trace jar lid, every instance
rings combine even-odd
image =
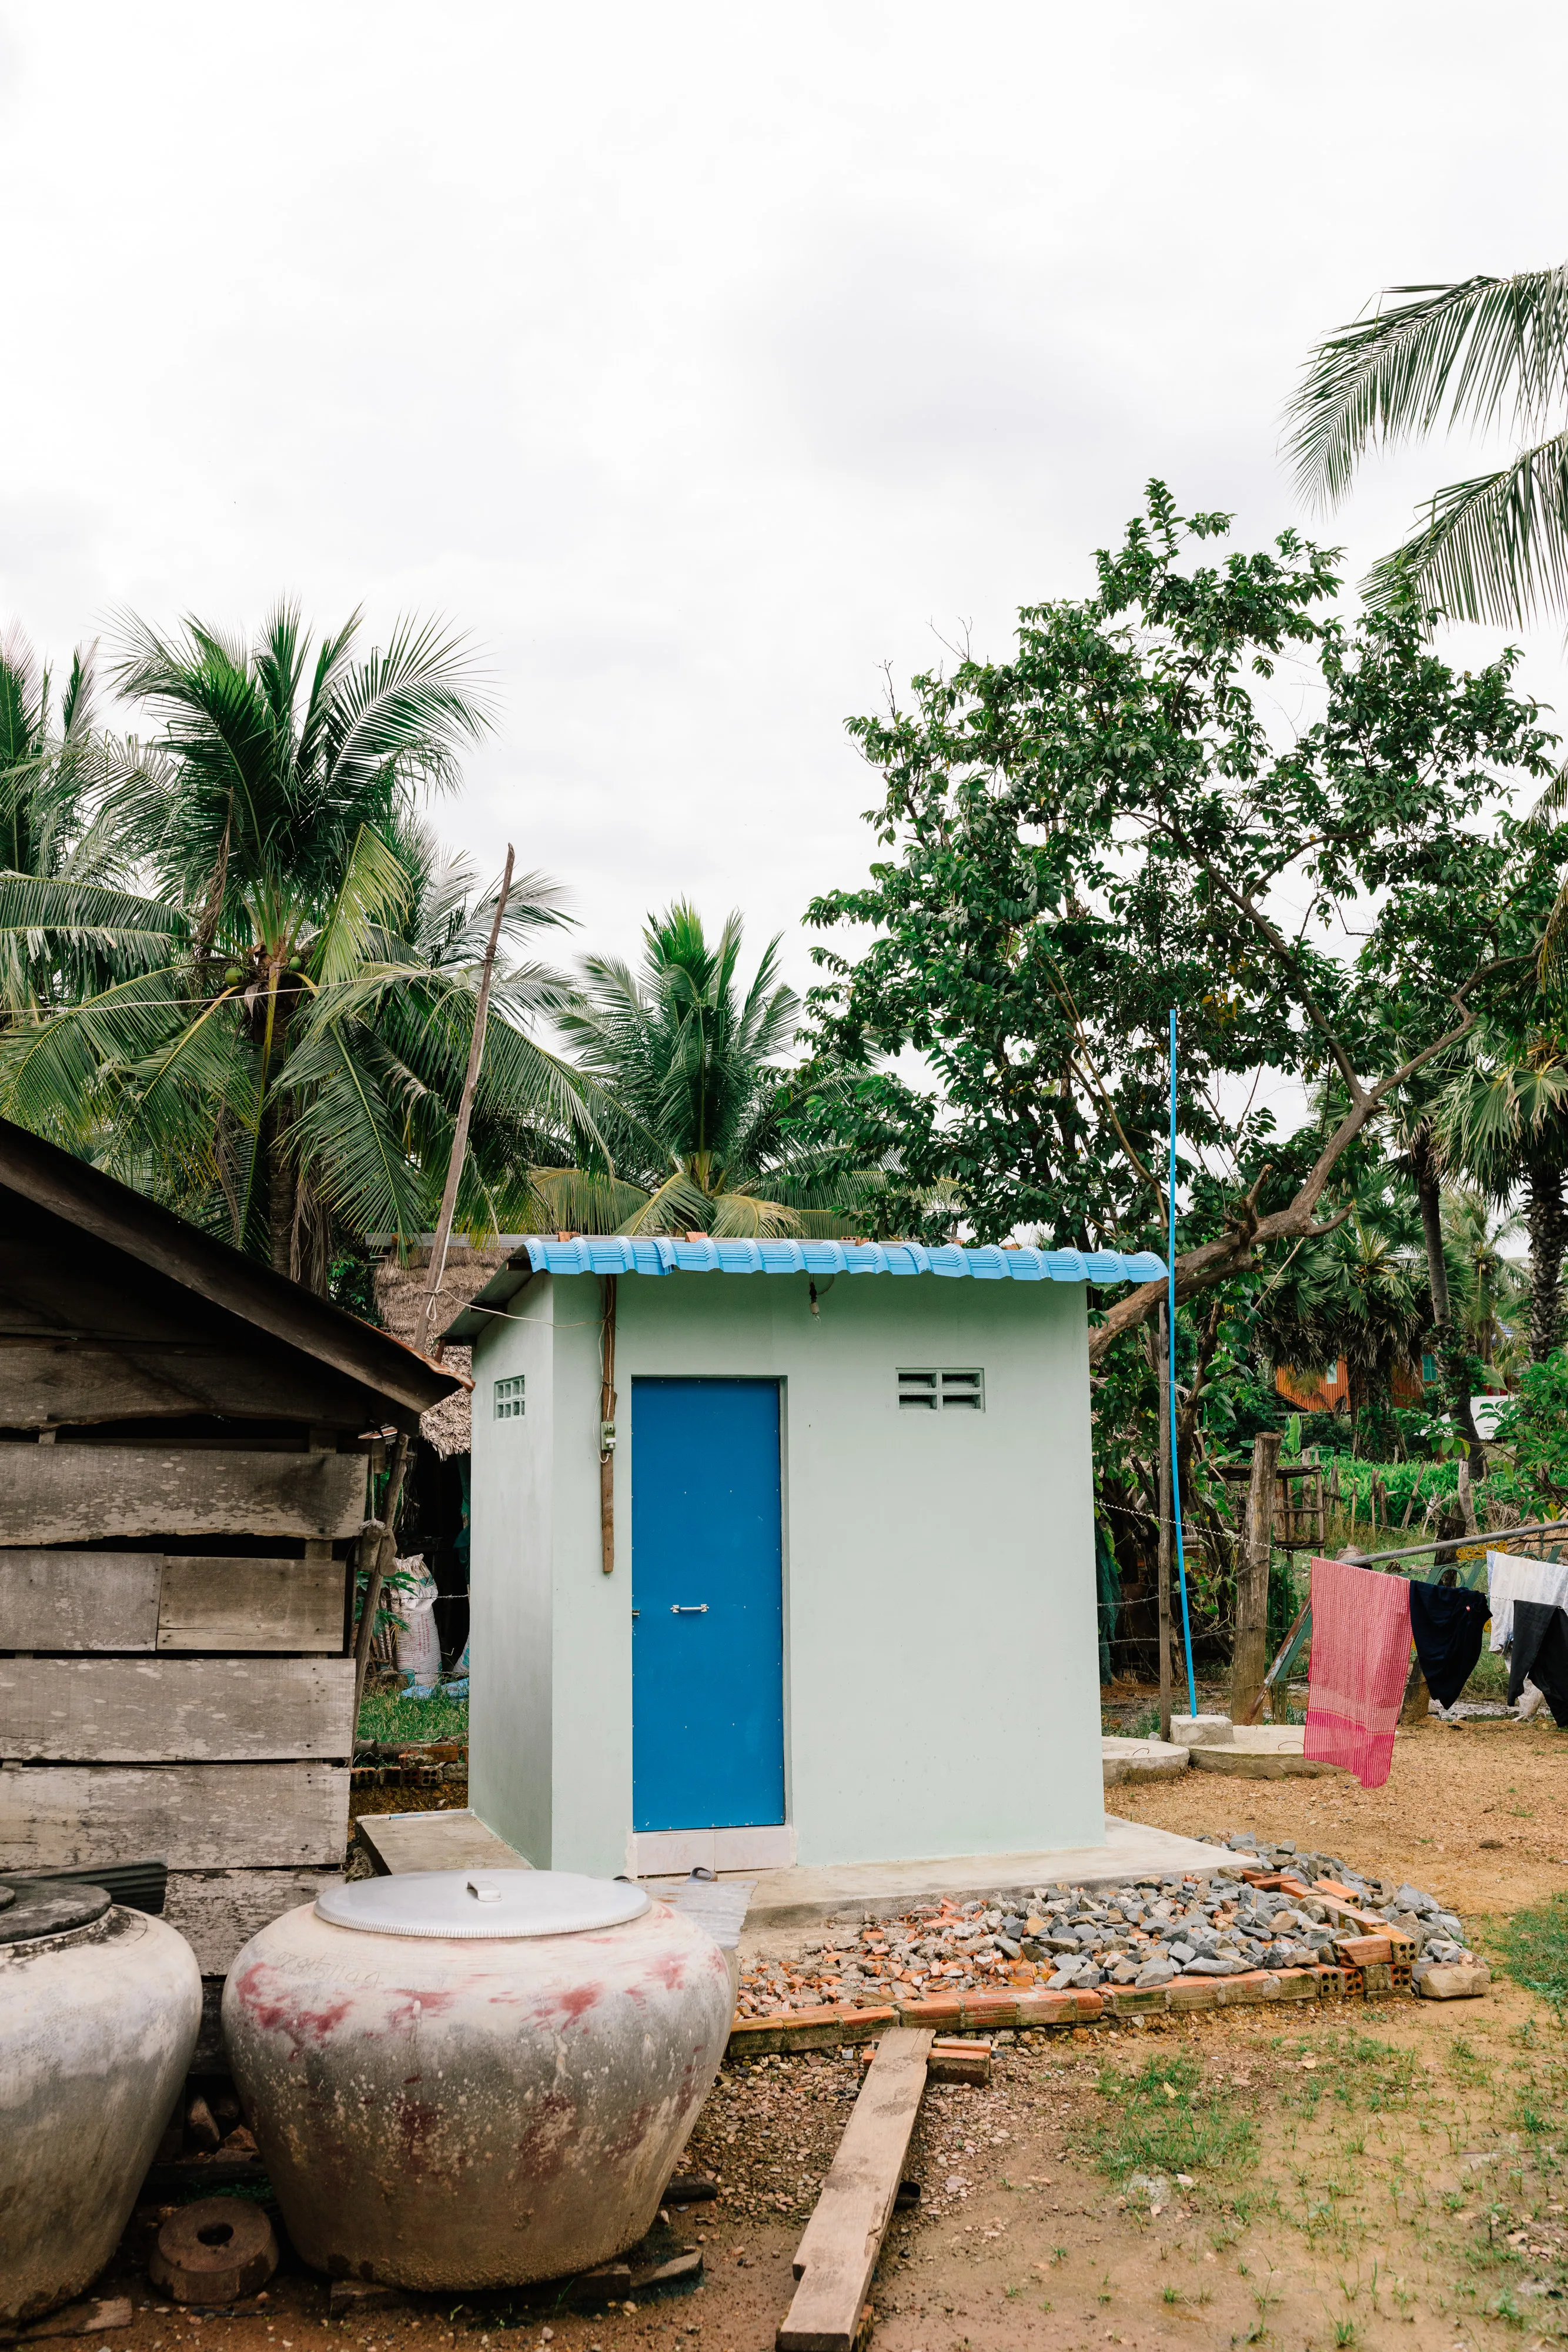
[[[573,1874],[522,1869],[409,1873],[341,1884],[324,1891],[314,1906],[319,1916],[333,1925],[367,1933],[430,1938],[493,1939],[548,1937],[608,1928],[628,1922],[651,1909],[650,1898],[639,1885]]]
[[[70,1932],[93,1924],[110,1909],[113,1898],[106,1889],[84,1882],[10,1878],[4,1885],[14,1899],[0,1906],[0,1946]]]

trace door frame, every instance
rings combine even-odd
[[[793,1819],[792,1732],[792,1669],[789,1403],[789,1377],[768,1372],[694,1372],[685,1370],[646,1370],[634,1373],[635,1380],[768,1384],[777,1388],[779,1455],[779,1554],[781,1656],[780,1723],[782,1745],[784,1821],[780,1823],[720,1828],[706,1827],[640,1832],[628,1827],[625,1865],[630,1875],[687,1874],[695,1866],[730,1872],[792,1867],[797,1860],[798,1840]],[[634,1598],[634,1561],[630,1562],[627,1608]],[[632,1433],[631,1475],[634,1475],[635,1412],[628,1415]],[[631,1494],[626,1495],[630,1559]],[[632,1707],[635,1707],[634,1668],[631,1680]],[[632,1813],[629,1787],[627,1812]]]

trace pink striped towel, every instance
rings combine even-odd
[[[1366,1789],[1383,1786],[1389,1775],[1396,1721],[1407,1679],[1412,1639],[1408,1584],[1401,1578],[1318,1557],[1311,1567],[1312,1642],[1304,1756],[1349,1769]]]

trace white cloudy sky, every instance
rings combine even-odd
[[[472,631],[493,680],[500,723],[444,824],[493,871],[507,842],[569,884],[586,944],[631,949],[643,910],[680,891],[788,937],[788,969],[809,977],[800,916],[810,893],[863,872],[872,785],[841,724],[967,626],[978,650],[1005,652],[1015,606],[1087,585],[1089,550],[1116,533],[1155,471],[1193,506],[1233,508],[1251,538],[1302,518],[1277,458],[1278,415],[1306,346],[1383,285],[1555,262],[1564,250],[1563,15],[1542,5],[1189,0],[871,5],[424,5],[396,0],[268,0],[267,7],[0,0],[0,182],[9,326],[0,386],[0,614],[57,655],[127,605],[165,623],[186,611],[247,626],[285,590],[324,624],[361,602],[379,631],[398,610],[440,611]],[[1413,499],[1473,455],[1438,447],[1375,469],[1328,530],[1362,563],[1403,529]],[[1551,632],[1531,647],[1535,690],[1559,693],[1562,646]]]

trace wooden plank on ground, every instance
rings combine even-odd
[[[342,1657],[154,1657],[0,1659],[0,1759],[88,1763],[348,1759],[353,1747],[353,1660]]]
[[[286,1764],[187,1764],[131,1768],[114,1766],[0,1765],[0,1869],[81,1867],[125,1860],[164,1859],[172,1871],[340,1864],[347,1839],[350,1772],[346,1766],[292,1761]]]
[[[0,1551],[0,1651],[103,1650],[123,1652],[152,1651],[156,1641],[162,1556],[157,1552],[77,1552],[20,1549]]]
[[[161,1652],[204,1651],[340,1654],[343,1648],[347,1561],[180,1554],[164,1559],[157,1614],[156,1648]]]
[[[434,1870],[530,1868],[528,1861],[481,1822],[470,1808],[360,1815],[355,1829],[381,1875]]]
[[[235,1534],[329,1539],[355,1535],[361,1529],[368,1465],[364,1454],[187,1448],[154,1444],[127,1446],[52,1444],[7,1446],[0,1485],[0,1545],[25,1546],[128,1537]]]
[[[776,2338],[778,2352],[850,2352],[885,2234],[925,2085],[933,2033],[929,2029],[894,2028],[883,2034],[793,2261],[799,2286]]]

